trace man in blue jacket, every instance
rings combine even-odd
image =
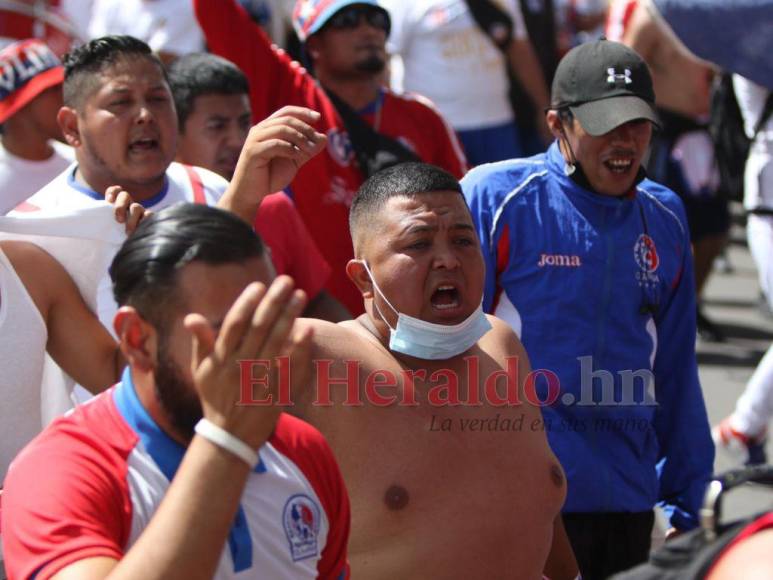
[[[689,234],[682,204],[673,191],[646,179],[640,165],[657,122],[651,76],[641,57],[622,44],[603,40],[578,46],[566,55],[556,71],[546,120],[556,140],[545,154],[482,166],[469,173],[462,182],[487,260],[484,308],[509,322],[520,336],[535,369],[545,369],[535,375],[549,441],[569,479],[563,518],[584,578],[604,578],[647,559],[655,504],[660,501],[675,531],[697,526],[697,514],[713,463],[713,447],[695,359],[695,298]]]

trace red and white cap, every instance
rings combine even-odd
[[[28,39],[11,44],[0,51],[0,125],[44,91],[51,87],[62,84],[64,77],[64,69],[59,59],[44,42],[38,39]]]

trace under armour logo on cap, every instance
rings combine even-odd
[[[611,67],[607,69],[607,81],[608,83],[617,85],[618,83],[631,84],[633,81],[631,77],[631,70],[626,68],[624,71],[624,74],[617,74],[615,68]]]
[[[551,96],[551,109],[569,108],[587,133],[593,136],[600,136],[629,121],[645,119],[659,127],[659,120],[653,107],[655,99],[651,75],[645,62],[636,52],[623,44],[602,39],[598,41],[584,43],[570,50],[559,63],[553,80]]]

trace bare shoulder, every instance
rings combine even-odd
[[[312,340],[314,355],[318,356],[322,355],[332,358],[348,356],[363,348],[364,337],[353,327],[354,321],[347,321],[339,323],[335,323],[319,319],[309,318],[299,318],[296,323],[300,329],[310,328],[314,331]]]
[[[486,315],[491,324],[492,328],[480,341],[481,348],[493,356],[521,356],[526,354],[523,345],[511,326],[504,321],[492,315]]]
[[[314,333],[314,340],[326,341],[331,340],[339,340],[348,336],[351,338],[353,331],[342,323],[337,323],[315,318],[298,318],[296,323],[300,329],[311,328]]]

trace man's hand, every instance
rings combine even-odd
[[[326,140],[326,136],[318,132],[311,126],[321,118],[318,112],[303,107],[287,106],[280,109],[258,124],[251,128],[240,155],[234,175],[234,181],[243,174],[253,174],[261,180],[266,180],[265,194],[280,191],[290,184],[301,165],[323,150]]]
[[[304,291],[293,289],[293,282],[289,277],[279,276],[268,290],[260,283],[252,283],[245,289],[226,315],[219,334],[202,315],[189,314],[183,322],[194,338],[192,369],[195,384],[200,396],[204,417],[256,449],[266,441],[272,432],[282,409],[277,403],[280,376],[276,357],[289,356],[294,366],[300,363],[310,366],[310,328],[300,332],[294,332],[294,322],[305,306],[306,298]],[[271,405],[241,405],[242,382],[250,379],[252,400],[274,400]],[[270,370],[263,365],[251,365],[252,376],[242,377],[240,361],[268,361]]]
[[[322,151],[326,142],[325,135],[316,131],[311,125],[320,119],[320,114],[308,108],[293,106],[287,106],[280,109],[264,120],[251,128],[240,155],[231,184],[221,199],[219,207],[233,212],[252,225],[259,204],[266,195],[284,189],[294,178],[299,168],[311,158]]]
[[[134,231],[139,223],[143,218],[148,216],[151,212],[146,210],[141,204],[133,202],[130,194],[123,190],[121,186],[115,185],[107,188],[105,192],[105,200],[109,203],[113,205],[115,219],[118,223],[125,224],[125,228],[127,235],[131,235]]]

